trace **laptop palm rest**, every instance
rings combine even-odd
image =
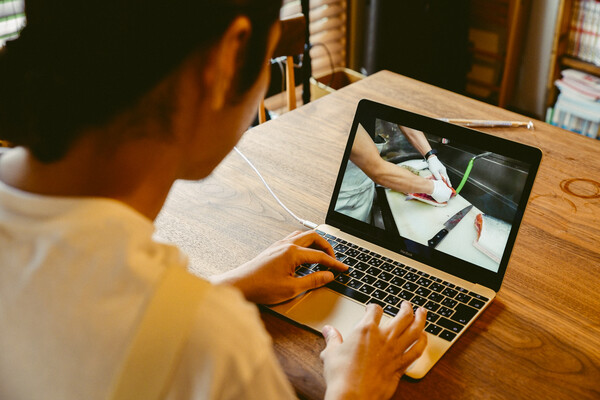
[[[330,325],[336,328],[342,335],[342,337],[347,337],[357,324],[363,317],[365,313],[365,306],[348,299],[326,288],[316,290],[312,291],[303,297],[290,308],[282,313],[274,306],[274,310],[301,324],[305,325],[320,332],[325,325]],[[383,315],[382,322],[390,318],[386,315]]]

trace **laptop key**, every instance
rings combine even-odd
[[[469,303],[469,305],[478,309],[484,308],[483,307],[485,303],[484,302],[479,300],[475,298],[473,298]]]
[[[405,300],[409,301],[413,296],[414,298],[414,294],[406,290],[402,290],[398,295],[400,297]]]
[[[435,292],[433,292],[427,297],[431,300],[436,302],[440,302],[443,300],[444,296],[439,293]]]
[[[427,318],[426,318],[428,322],[434,323],[435,322],[440,318],[439,315],[436,314],[432,312],[428,312],[427,314]]]
[[[389,273],[390,272],[382,271],[378,277],[382,280],[389,281],[395,277],[395,276]]]
[[[331,281],[325,286],[335,291],[348,297],[358,301],[364,304],[369,300],[369,296],[355,290],[351,288],[341,284],[335,281]]]
[[[431,283],[432,282],[428,279],[424,277],[422,277],[416,282],[420,285],[424,287],[428,287]]]
[[[358,262],[355,266],[355,268],[361,271],[365,271],[369,269],[370,267],[369,265],[363,262]]]
[[[399,267],[396,267],[392,272],[394,275],[402,277],[408,272]]]
[[[406,280],[403,279],[398,277],[393,277],[393,279],[389,282],[395,285],[400,287],[406,283]]]
[[[346,274],[340,274],[334,279],[337,281],[343,284],[345,284],[351,280],[350,276]]]
[[[457,291],[453,289],[447,288],[441,293],[448,297],[453,298],[457,293]]]
[[[430,287],[428,288],[436,292],[441,292],[444,290],[444,286],[441,284],[437,282],[433,282]]]
[[[489,299],[474,292],[469,292],[469,295],[473,296],[475,298],[480,300],[484,302],[487,302]]]
[[[458,301],[448,298],[447,298],[443,300],[441,304],[445,306],[450,308],[454,308],[456,306],[457,302]]]
[[[427,301],[428,300],[424,298],[419,296],[415,296],[412,300],[411,302],[414,304],[421,306],[425,304]]]
[[[465,325],[477,314],[478,310],[470,307],[461,303],[456,306],[455,312],[450,319],[459,323]]]
[[[428,301],[425,305],[424,308],[425,308],[430,311],[435,312],[440,308],[440,305],[432,301]],[[431,313],[427,314],[430,315],[434,315]]]
[[[367,284],[365,284],[360,287],[359,291],[366,294],[371,294],[375,289],[375,288]]]
[[[384,302],[374,298],[371,298],[368,302],[367,304],[376,304],[383,308],[387,306],[386,305]]]
[[[336,259],[341,262],[345,262],[344,261],[348,256],[342,253],[336,252],[335,255]]]
[[[374,266],[378,266],[382,264],[383,264],[383,260],[382,260],[378,258],[372,258],[366,262],[369,263],[367,264]]]
[[[442,307],[436,312],[439,314],[444,317],[449,317],[453,314],[454,310],[451,309],[446,307]]]
[[[355,269],[351,269],[353,270],[349,273],[349,276],[353,278],[358,279],[362,278],[365,274],[365,273]]]
[[[310,274],[312,271],[306,267],[302,266],[300,266],[296,271],[296,275],[300,276],[304,276]]]
[[[384,299],[388,296],[388,293],[385,292],[377,289],[371,293],[371,296],[374,298],[382,301]]]
[[[379,279],[372,285],[379,289],[385,289],[388,285],[389,287],[389,283],[386,282],[381,280],[382,279]]]
[[[407,280],[412,282],[416,282],[420,277],[417,274],[410,272],[403,277]]]
[[[387,314],[392,316],[396,316],[399,311],[400,310],[396,307],[389,305],[388,305],[382,310]]]
[[[397,297],[393,295],[389,295],[384,301],[387,303],[396,306],[394,305],[398,305],[398,304],[401,300]]]
[[[376,276],[378,276],[380,274],[381,270],[375,267],[370,267],[366,272],[371,275]]]
[[[347,284],[348,287],[355,289],[359,289],[362,285],[363,283],[356,279],[351,279]]]
[[[355,257],[360,261],[365,262],[369,260],[371,257],[371,256],[365,253],[360,253],[362,254],[359,254]]]
[[[390,285],[384,290],[388,293],[395,295],[399,294],[401,291],[402,290],[398,287],[393,285]]]
[[[350,248],[346,245],[342,244],[338,244],[338,245],[334,247],[334,250],[339,251],[337,252],[343,253],[349,249]]]
[[[425,331],[432,334],[437,336],[442,330],[442,328],[432,323],[430,323],[425,329]]]
[[[370,275],[365,275],[361,278],[361,282],[362,281],[368,284],[372,284],[378,279]]]
[[[344,264],[348,265],[349,266],[355,266],[358,262],[358,260],[349,257],[344,260]]]
[[[391,272],[394,268],[394,267],[391,263],[387,262],[385,262],[379,267],[384,271]]]
[[[463,326],[446,318],[441,317],[437,322],[437,324],[455,333],[459,333],[462,330]]]
[[[448,341],[452,341],[456,336],[456,335],[457,334],[447,330],[443,330],[438,336],[443,339]]]
[[[354,248],[349,248],[349,249],[345,251],[345,254],[351,257],[356,257],[359,253],[359,251]]]
[[[415,290],[415,293],[421,296],[426,297],[431,293],[431,290],[421,287],[420,287]]]
[[[404,289],[411,291],[411,292],[418,288],[418,287],[419,286],[414,283],[410,282],[406,282],[402,287]]]
[[[454,298],[457,300],[461,302],[462,303],[468,304],[472,297],[468,295],[465,293],[460,293]]]

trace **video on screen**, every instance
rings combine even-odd
[[[386,231],[386,235],[395,235],[435,249],[497,273],[527,178],[528,167],[524,163],[487,150],[474,148],[463,143],[455,143],[432,132],[424,132],[377,119],[371,127],[359,124],[335,207],[336,211]]]

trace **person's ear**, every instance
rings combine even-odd
[[[219,110],[224,106],[233,84],[235,83],[240,53],[244,51],[251,32],[251,23],[247,17],[240,16],[235,18],[229,26],[220,40],[214,47],[211,53],[209,63],[205,69],[204,78],[206,87],[209,88],[208,94],[210,97],[209,104],[213,110]]]

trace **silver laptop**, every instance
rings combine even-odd
[[[428,345],[423,355],[410,366],[405,374],[416,379],[422,378],[493,300],[500,288],[542,155],[539,149],[367,100],[361,100],[357,109],[324,225],[318,227],[317,232],[324,236],[334,248],[338,259],[350,266],[346,274],[337,273],[335,280],[326,287],[308,292],[288,302],[270,308],[296,322],[319,331],[326,325],[333,325],[346,337],[364,314],[366,304],[377,303],[384,309],[384,320],[395,316],[402,302],[409,301],[414,307],[423,306],[428,310],[427,332]],[[397,191],[375,182],[380,179],[365,167],[365,154],[374,154],[393,169],[400,168],[429,180],[432,174],[418,147],[424,144],[427,151],[430,147],[444,166],[456,195],[446,202],[439,203],[427,195]],[[324,268],[320,264],[301,265],[295,273],[302,276]]]

